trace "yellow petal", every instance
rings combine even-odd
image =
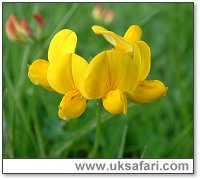
[[[85,94],[85,90],[83,86],[83,81],[88,65],[87,61],[81,57],[75,54],[72,54],[72,72],[74,84],[76,88],[77,89],[82,93],[80,94]]]
[[[69,119],[77,118],[78,117],[85,111],[86,105],[86,99],[83,97],[81,95],[78,91],[74,90],[75,91],[70,91],[66,94],[65,95],[62,99],[61,104],[60,102],[58,114],[60,118],[64,120]]]
[[[110,51],[106,51],[102,52],[93,58],[89,65],[86,73],[84,82],[84,86],[86,93],[86,97],[89,99],[96,99],[104,97],[107,92],[114,89],[119,89],[123,92],[132,92],[136,86],[138,82],[139,69],[139,65],[136,63],[137,61],[132,60],[130,56],[125,53],[119,52],[120,51],[108,50]],[[139,51],[139,49],[137,49],[137,55],[140,56]],[[136,55],[137,59],[141,60]]]
[[[129,92],[133,92],[135,89],[138,83],[139,79],[139,75],[141,67],[141,56],[139,48],[137,45],[138,44],[134,45],[134,51],[132,62],[132,66],[129,67],[130,71],[130,75],[131,79],[130,81],[125,81],[130,84],[129,90],[128,94]]]
[[[118,50],[126,52],[130,52],[133,51],[133,47],[126,41],[121,37],[111,31],[109,31],[106,29],[100,26],[94,25],[92,28],[93,31],[97,34],[102,34],[108,42],[110,42],[114,47],[115,45],[115,49]]]
[[[136,25],[131,25],[133,26],[130,26],[128,30],[126,32],[123,38],[133,46],[134,46],[135,42],[140,40],[142,33],[142,31],[140,27]]]
[[[84,86],[85,92],[84,97],[86,97],[88,99],[98,99],[104,96],[106,92],[108,81],[108,72],[106,64],[106,54],[107,53],[103,52],[94,57],[89,64],[85,75],[84,82]]]
[[[68,29],[64,29],[55,34],[55,35],[52,39],[49,46],[48,53],[48,59],[50,62],[54,60],[54,59],[62,54],[69,53],[74,53],[76,46],[77,41],[77,37],[75,33],[75,32],[72,31]]]
[[[54,90],[62,94],[66,94],[69,91],[74,90],[76,89],[74,84],[72,72],[71,68],[72,54],[64,54],[66,55],[61,55],[57,57],[57,60],[51,61],[48,68],[47,74],[47,78],[49,83]]]
[[[141,64],[140,73],[139,80],[142,81],[140,80],[145,80],[149,73],[151,64],[151,56],[150,47],[143,41],[139,41],[136,43],[139,48],[141,56]]]
[[[168,88],[166,87],[165,86],[161,81],[157,80],[144,80],[139,82],[137,87],[136,87],[135,91],[131,97],[130,95],[130,99],[135,102],[138,103],[148,103],[152,102],[156,100],[162,96],[165,96]]]
[[[103,99],[103,105],[105,109],[109,112],[113,114],[118,114],[122,112],[125,114],[127,114],[127,101],[126,97],[121,91],[117,89],[118,90],[113,90],[109,91]]]
[[[138,82],[138,78],[140,66],[140,60],[141,62],[139,50],[136,46],[133,61],[131,58],[128,54],[111,50],[110,51],[106,51],[106,56],[108,71],[109,82],[109,86],[108,89],[119,89],[123,92],[132,92],[135,88],[136,87]]]
[[[47,80],[47,69],[49,65],[49,62],[42,59],[37,59],[39,60],[36,60],[29,66],[28,71],[28,76],[29,78],[32,82],[33,83],[37,85],[39,85],[43,87],[48,90],[53,90],[49,84]]]

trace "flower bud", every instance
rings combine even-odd
[[[23,28],[29,36],[32,36],[32,30],[29,25],[25,18],[24,18],[21,23],[21,24]]]
[[[27,37],[32,35],[32,30],[29,25],[27,21],[24,18],[21,23],[21,25],[14,14],[12,14],[8,17],[10,18],[6,21],[6,31],[8,38],[12,41],[26,41]]]
[[[104,16],[104,23],[109,25],[110,24],[111,24],[115,16],[115,13],[111,10],[107,10]]]
[[[115,16],[115,15],[114,11],[104,8],[103,6],[98,5],[96,6],[95,6],[92,12],[92,15],[93,19],[99,22],[102,22],[109,25],[110,24],[111,24]]]
[[[33,16],[35,20],[39,26],[40,28],[44,28],[45,26],[45,22],[42,16],[43,15],[38,14],[34,14]]]

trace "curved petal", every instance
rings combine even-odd
[[[28,76],[32,83],[36,84],[34,85],[39,85],[43,87],[48,90],[53,90],[49,84],[47,80],[47,71],[49,64],[49,62],[42,59],[37,59],[39,60],[36,60],[29,66],[28,71]]]
[[[127,113],[127,101],[126,97],[121,91],[117,89],[118,90],[113,90],[109,91],[106,95],[102,100],[103,100],[103,105],[105,109],[109,112],[113,114],[118,114],[122,112],[126,115]]]
[[[102,34],[108,42],[110,42],[114,47],[115,45],[115,49],[118,50],[126,52],[130,52],[133,51],[133,47],[126,41],[121,37],[111,31],[109,31],[106,29],[100,26],[94,25],[92,28],[93,31],[97,34]]]
[[[76,89],[74,84],[72,72],[71,67],[72,58],[73,54],[64,54],[66,55],[61,55],[57,57],[57,60],[51,61],[48,68],[47,74],[47,78],[49,83],[54,90],[62,94],[65,94],[70,91]]]
[[[129,27],[125,34],[123,38],[125,40],[130,43],[133,47],[135,43],[135,42],[140,40],[142,33],[142,31],[140,27],[136,25],[133,25]]]
[[[127,54],[123,53],[114,51],[113,50],[107,51],[106,55],[107,65],[108,63],[109,79],[110,83],[109,89],[114,89],[118,88],[119,89],[123,92],[132,92],[135,88],[136,87],[138,82],[138,78],[140,66],[140,56],[139,49],[136,47],[134,51],[134,57],[132,60],[131,57]]]
[[[85,92],[84,97],[86,97],[88,99],[98,99],[104,96],[106,92],[107,87],[109,82],[108,77],[108,72],[106,64],[106,54],[105,52],[101,52],[93,58],[89,64],[85,75],[84,82],[84,86]]]
[[[75,54],[72,54],[72,73],[75,87],[82,93],[80,94],[85,94],[85,90],[83,86],[83,80],[88,66],[88,62],[86,60],[79,56]]]
[[[138,103],[148,103],[152,102],[156,100],[162,96],[165,96],[168,89],[161,81],[157,80],[144,80],[139,82],[137,87],[136,87],[135,91],[131,97],[130,95],[130,99],[135,102]]]
[[[132,93],[135,89],[138,83],[139,79],[140,70],[141,66],[141,56],[139,48],[136,43],[134,46],[134,49],[132,63],[132,68],[130,65],[129,69],[130,67],[130,75],[131,79],[129,83],[130,84],[129,91],[128,93]]]
[[[129,92],[133,92],[138,82],[138,78],[140,65],[140,56],[139,49],[135,48],[136,53],[134,61],[128,54],[117,51],[111,50],[102,52],[93,58],[89,65],[86,73],[84,82],[84,86],[86,93],[86,97],[90,99],[96,99],[104,97],[107,92],[114,89],[119,89],[123,92],[127,93]]]
[[[48,59],[50,62],[54,60],[54,59],[62,54],[69,53],[74,53],[76,46],[77,41],[77,37],[75,33],[75,32],[72,31],[68,29],[64,29],[55,34],[55,35],[52,39],[49,46],[48,53]]]
[[[66,94],[65,95],[62,99],[61,104],[60,102],[58,114],[60,118],[64,120],[69,119],[77,118],[78,117],[85,111],[86,105],[86,99],[83,97],[81,95],[78,91],[74,90],[75,91],[70,91]]]
[[[145,80],[149,73],[151,64],[151,56],[150,47],[143,41],[139,41],[135,43],[138,45],[140,51],[141,57],[141,64],[140,73],[139,80],[142,81],[140,80]]]

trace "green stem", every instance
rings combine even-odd
[[[101,104],[100,100],[97,100],[97,115],[96,130],[96,135],[94,145],[92,150],[90,154],[89,153],[89,158],[94,157],[98,154],[97,153],[99,146],[100,141],[101,129],[101,109],[100,102]]]
[[[29,136],[32,143],[36,150],[36,144],[34,136],[31,130],[31,128],[29,122],[27,121],[28,119],[26,114],[24,110],[24,105],[23,107],[22,102],[19,95],[19,92],[16,92],[11,80],[11,78],[9,76],[8,71],[5,70],[4,73],[5,81],[7,82],[7,86],[9,90],[10,94],[9,94],[13,99],[14,103],[14,107],[16,108],[19,113],[19,114],[21,117],[21,119],[24,124],[24,126]],[[14,135],[14,123],[15,119],[14,121],[15,112],[14,111],[13,117],[11,122],[12,134],[12,138]]]
[[[142,153],[140,158],[144,158],[145,153],[148,146],[146,144],[145,146]]]
[[[20,97],[22,91],[21,89],[26,77],[25,74],[26,74],[27,66],[28,62],[30,57],[29,58],[32,46],[30,45],[26,45],[25,48],[22,58],[22,62],[21,64],[19,77],[18,82],[16,89],[18,90],[17,92]]]
[[[38,153],[40,158],[46,158],[45,148],[44,147],[44,143],[42,138],[41,129],[39,125],[38,118],[37,118],[35,113],[34,112],[33,110],[32,113],[33,111],[32,116],[34,120],[34,129],[36,133],[35,133],[36,135],[38,147],[38,152],[40,153]]]
[[[128,126],[127,116],[126,115],[124,119],[123,117],[124,123],[123,132],[121,141],[118,155],[118,158],[123,158],[125,143],[127,134]]]

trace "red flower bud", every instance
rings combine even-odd
[[[40,27],[40,28],[44,28],[45,26],[45,22],[42,16],[43,15],[38,14],[34,14],[33,16],[35,20]]]
[[[24,17],[21,23],[21,24],[23,28],[30,37],[32,34],[32,30],[25,18]]]
[[[9,39],[13,41],[20,41],[24,38],[19,34],[21,28],[19,23],[15,15],[13,14],[11,14],[9,18],[6,22],[6,32]]]
[[[6,31],[7,35],[10,40],[16,40],[17,38],[17,33],[15,28],[11,20],[9,18],[6,22]]]

